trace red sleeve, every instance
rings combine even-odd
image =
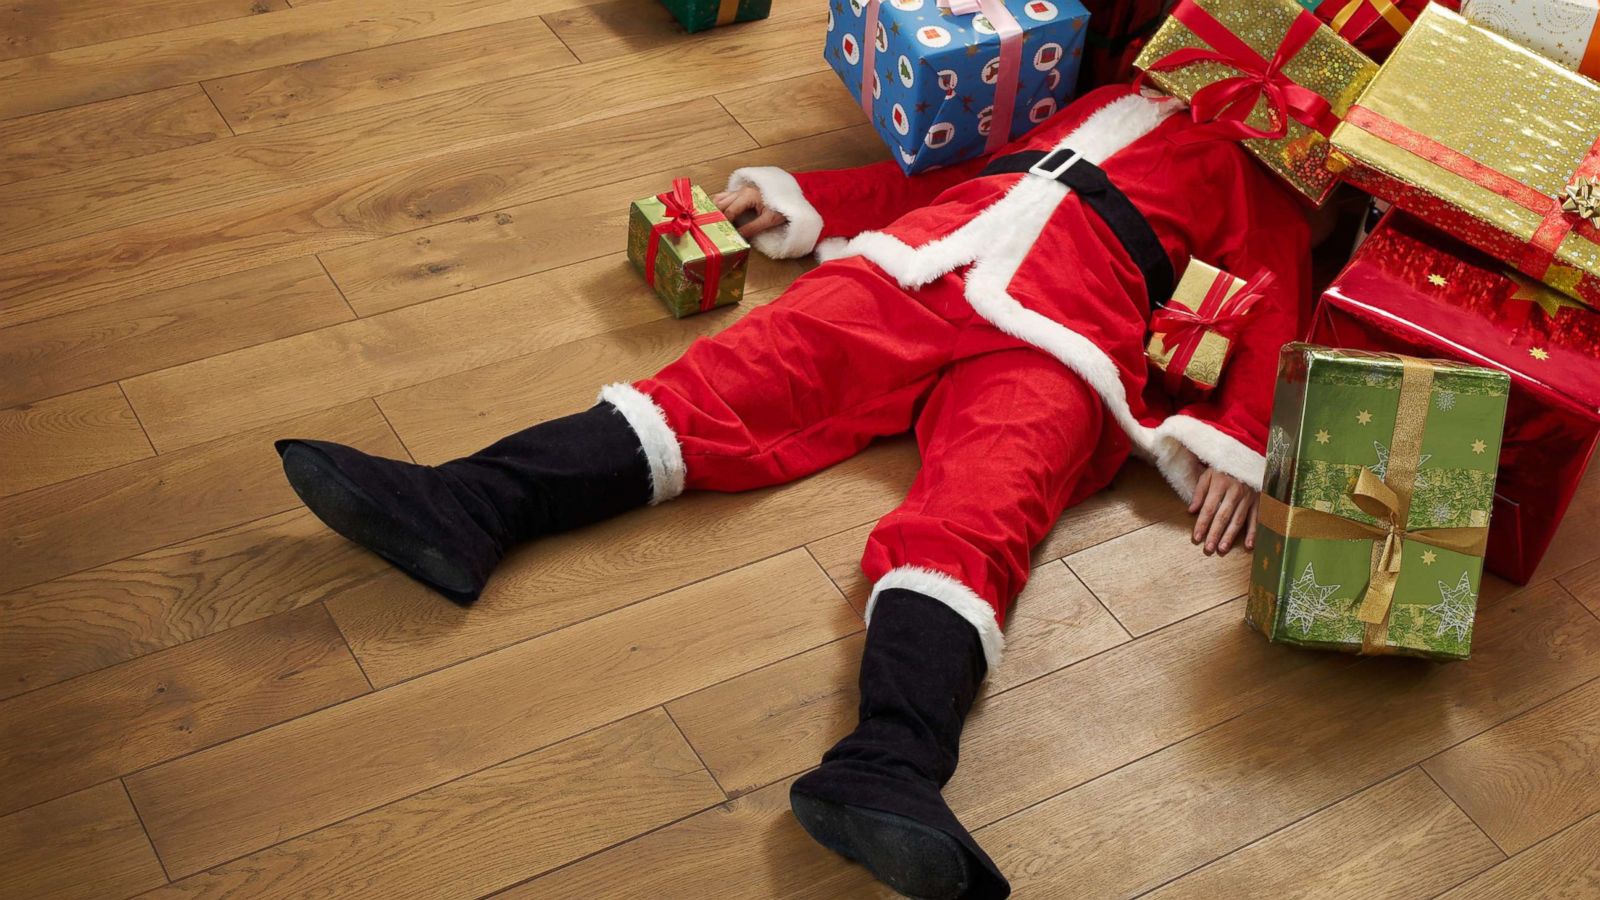
[[[892,160],[860,167],[792,174],[778,167],[739,168],[730,175],[729,190],[751,185],[760,189],[764,204],[785,216],[787,224],[757,236],[754,245],[765,254],[779,259],[809,255],[821,239],[850,238],[865,231],[883,228],[908,212],[931,203],[940,193],[980,173],[988,157],[980,158],[906,177]]]

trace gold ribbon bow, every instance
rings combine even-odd
[[[1580,179],[1566,186],[1562,195],[1557,198],[1561,200],[1561,210],[1572,213],[1596,226],[1600,226],[1600,178],[1591,177],[1586,179]]]
[[[1404,542],[1411,540],[1478,558],[1485,554],[1488,527],[1456,527],[1407,530],[1433,378],[1433,368],[1423,361],[1401,356],[1402,370],[1399,408],[1385,478],[1381,479],[1370,469],[1362,467],[1350,494],[1353,504],[1379,522],[1373,525],[1313,509],[1291,506],[1265,494],[1260,497],[1259,522],[1282,537],[1315,540],[1372,540],[1370,578],[1356,615],[1365,625],[1361,652],[1376,655],[1387,652],[1387,634],[1395,587],[1399,580]]]

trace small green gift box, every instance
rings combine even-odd
[[[771,0],[663,0],[665,6],[684,27],[689,32],[695,32],[733,23],[767,18],[770,12]]]
[[[1273,641],[1350,652],[1464,660],[1469,654],[1509,387],[1506,373],[1468,365],[1300,344],[1286,344],[1281,353],[1246,620]]]
[[[635,201],[630,208],[628,256],[677,318],[736,303],[742,299],[750,247],[702,189],[691,185],[688,179],[676,179],[672,191]]]

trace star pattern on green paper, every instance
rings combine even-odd
[[[1467,572],[1463,572],[1459,581],[1453,588],[1442,581],[1437,582],[1441,597],[1440,602],[1426,610],[1440,620],[1434,636],[1443,636],[1447,630],[1454,632],[1456,641],[1464,641],[1473,623],[1475,608],[1475,601]]]
[[[1323,585],[1317,583],[1313,564],[1308,562],[1301,575],[1291,586],[1285,603],[1286,623],[1292,627],[1298,627],[1302,634],[1307,634],[1318,620],[1330,617],[1334,613],[1327,600],[1340,588],[1340,584]]]

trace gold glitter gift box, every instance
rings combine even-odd
[[[1338,179],[1327,167],[1328,134],[1377,72],[1376,65],[1293,0],[1181,0],[1135,62],[1158,87],[1190,103],[1196,119],[1212,123],[1193,130],[1195,138],[1219,134],[1242,138],[1244,146],[1314,203],[1325,201]]]
[[[1600,302],[1600,85],[1436,5],[1427,8],[1333,134],[1331,163],[1352,183],[1419,216],[1555,288],[1596,307]]]
[[[1234,337],[1262,295],[1261,291],[1271,281],[1271,276],[1263,273],[1247,281],[1192,257],[1169,301],[1152,315],[1147,357],[1153,366],[1163,373],[1168,390],[1174,394],[1208,392],[1217,386],[1234,345]]]

